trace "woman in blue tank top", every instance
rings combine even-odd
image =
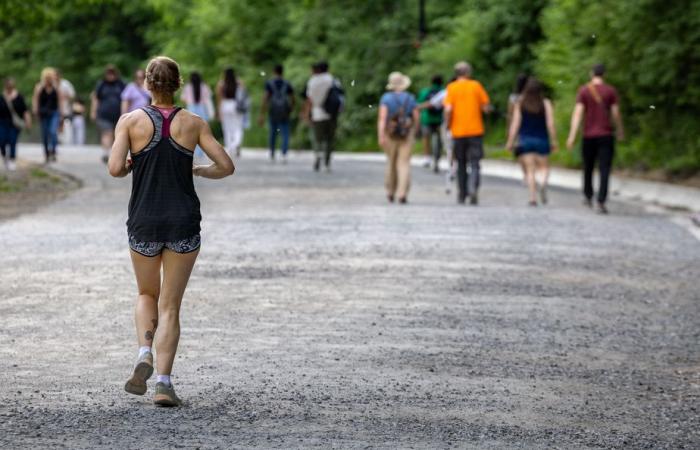
[[[544,97],[542,84],[531,76],[526,83],[522,93],[514,109],[506,147],[511,151],[514,150],[522,167],[529,192],[529,205],[537,206],[538,175],[540,175],[539,186],[541,200],[543,204],[547,202],[546,190],[549,173],[549,165],[548,158],[550,151],[556,152],[558,148],[557,144],[553,113],[552,102]]]
[[[129,246],[138,288],[135,319],[139,349],[139,354],[133,371],[125,386],[127,392],[142,396],[147,390],[146,382],[155,370],[151,345],[156,344],[158,379],[155,387],[154,404],[162,406],[180,406],[180,401],[174,391],[170,376],[179,340],[179,311],[186,286],[200,248],[200,203],[194,188],[193,177],[222,178],[234,173],[234,166],[230,158],[213,136],[207,123],[196,115],[174,106],[174,95],[181,83],[179,68],[176,62],[166,57],[157,57],[150,61],[146,70],[146,86],[152,96],[153,104],[122,115],[116,127],[115,140],[108,161],[109,173],[115,177],[123,177],[132,172],[132,188],[127,225]],[[193,151],[198,144],[214,163],[207,166],[193,166]],[[161,268],[164,276],[161,284]]]

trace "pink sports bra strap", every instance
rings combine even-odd
[[[177,107],[173,108],[172,110],[168,109],[162,109],[157,107],[153,107],[158,110],[162,117],[163,121],[162,120],[161,137],[164,138],[170,138],[170,126],[175,115],[181,108]],[[168,114],[166,117],[166,112]]]

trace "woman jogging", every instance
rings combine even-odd
[[[41,128],[42,141],[44,148],[46,164],[56,161],[56,150],[58,142],[58,131],[61,120],[60,112],[62,108],[63,97],[58,90],[58,77],[55,69],[51,68],[42,69],[40,81],[35,87],[32,102],[32,109],[34,114],[39,117]]]
[[[231,175],[234,171],[234,165],[219,143],[215,140],[207,123],[195,115],[174,106],[174,93],[179,89],[181,82],[178,64],[170,58],[161,56],[149,61],[146,72],[146,84],[153,97],[153,104],[122,116],[117,124],[115,140],[108,162],[109,173],[115,177],[123,177],[133,171],[133,180],[127,225],[130,251],[138,288],[135,316],[139,353],[133,372],[125,386],[127,392],[142,396],[147,390],[146,380],[153,374],[153,361],[152,344],[156,344],[158,377],[155,389],[154,404],[162,406],[180,406],[180,401],[176,395],[170,377],[180,335],[179,312],[182,298],[200,247],[200,206],[193,182],[193,175],[216,179]],[[193,150],[197,144],[214,163],[206,166],[193,166]],[[161,284],[161,268],[164,276]]]
[[[234,69],[229,67],[223,72],[223,77],[218,83],[216,89],[217,105],[217,109],[221,123],[224,139],[224,146],[229,155],[235,154],[236,156],[240,156],[240,149],[242,144],[246,115],[248,107],[248,100],[246,92],[239,79],[236,77]]]
[[[540,196],[543,204],[547,203],[547,184],[549,173],[549,167],[548,156],[551,151],[557,152],[557,145],[552,102],[544,97],[542,84],[534,78],[529,78],[514,108],[507,144],[507,148],[511,151],[515,148],[515,153],[523,169],[529,192],[529,204],[537,207],[537,184],[536,173],[541,172],[540,189]],[[516,138],[519,143],[515,146]]]

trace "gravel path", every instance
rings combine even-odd
[[[128,257],[124,224],[130,181],[109,179],[94,148],[64,150],[60,167],[83,178],[85,186],[67,198],[31,214],[0,223],[3,246],[0,277],[0,448],[558,448],[700,448],[700,293],[698,289],[700,242],[663,213],[650,213],[641,205],[613,202],[610,217],[599,216],[581,207],[578,193],[552,190],[550,207],[525,207],[525,191],[518,183],[486,178],[479,208],[457,206],[444,192],[444,179],[416,167],[410,205],[385,205],[380,164],[339,161],[333,174],[312,174],[308,156],[293,155],[289,165],[272,164],[249,152],[239,163],[235,177],[222,181],[197,180],[203,207],[203,247],[183,304],[181,342],[174,372],[178,392],[186,403],[180,410],[156,409],[146,397],[131,397],[122,390],[136,352],[132,319],[135,284]]]

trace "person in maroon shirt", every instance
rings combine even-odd
[[[593,190],[592,177],[596,160],[599,164],[600,180],[597,199],[599,212],[604,214],[608,212],[605,203],[607,198],[608,184],[614,153],[615,139],[620,140],[624,139],[623,125],[619,107],[617,90],[603,80],[605,69],[604,64],[597,64],[592,68],[591,81],[579,88],[574,109],[571,120],[570,132],[567,141],[567,149],[572,150],[582,119],[584,123],[583,132],[582,155],[584,170],[583,191],[585,198],[584,202],[587,206],[592,207]]]

